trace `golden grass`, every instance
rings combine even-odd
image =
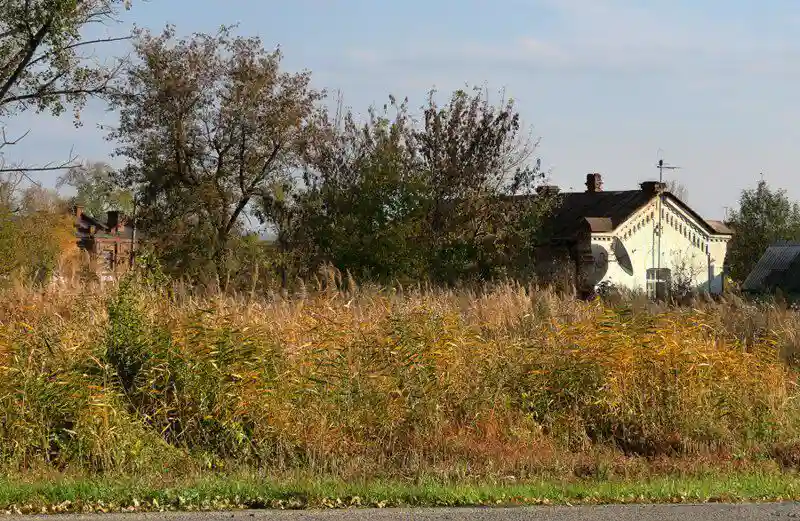
[[[777,304],[756,306],[734,298],[677,309],[629,301],[612,304],[576,302],[545,291],[508,284],[478,290],[390,289],[366,288],[339,291],[333,286],[298,297],[257,299],[217,294],[197,295],[179,287],[156,288],[130,281],[119,288],[12,289],[0,296],[0,466],[14,471],[40,467],[131,473],[204,468],[248,467],[272,472],[299,471],[344,477],[434,475],[454,480],[474,476],[622,476],[798,465],[800,413],[794,365],[800,318]]]

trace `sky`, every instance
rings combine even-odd
[[[658,177],[657,159],[682,167],[664,175],[687,187],[689,204],[707,218],[723,218],[728,208],[734,208],[743,189],[754,187],[761,178],[800,201],[800,184],[793,170],[800,162],[800,3],[795,0],[498,0],[280,0],[134,0],[132,9],[124,14],[121,24],[106,29],[112,34],[123,34],[135,25],[156,30],[173,23],[181,34],[215,31],[222,24],[238,24],[238,34],[262,37],[266,48],[282,47],[286,70],[312,70],[314,86],[343,93],[345,104],[362,113],[372,104],[382,106],[390,95],[409,98],[413,107],[421,107],[431,87],[446,93],[470,84],[485,87],[499,100],[501,90],[515,100],[524,124],[539,141],[537,153],[550,176],[550,184],[581,191],[587,172],[602,172],[606,190],[635,189],[639,182]],[[69,114],[59,119],[29,113],[12,121],[11,131],[31,130],[30,136],[8,153],[8,159],[40,164],[65,158],[72,151],[84,160],[109,160],[113,148],[97,125],[114,125],[116,116],[94,102],[82,114],[83,127],[76,129]],[[53,186],[57,173],[38,176],[44,184]],[[126,44],[119,44],[112,52],[126,53]]]

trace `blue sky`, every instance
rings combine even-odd
[[[483,85],[496,92],[503,88],[516,100],[525,123],[541,141],[538,153],[551,172],[551,181],[563,188],[581,189],[586,173],[599,170],[604,176],[606,189],[627,189],[658,174],[655,167],[660,148],[664,159],[683,168],[669,174],[688,188],[690,204],[710,219],[722,217],[726,207],[734,207],[742,189],[756,185],[762,171],[770,185],[787,189],[794,198],[800,199],[794,168],[800,167],[800,82],[800,1],[703,0],[407,0],[400,2],[373,0],[152,0],[135,2],[114,34],[127,31],[133,23],[157,30],[173,22],[181,33],[214,31],[220,24],[239,23],[239,34],[262,36],[266,47],[282,46],[287,70],[311,69],[316,87],[343,91],[346,103],[359,111],[384,102],[389,94],[410,98],[413,106],[420,106],[431,86],[446,92],[470,84]],[[83,113],[84,128],[74,129],[69,115],[61,119],[27,115],[14,121],[13,130],[32,129],[31,135],[11,152],[9,159],[40,163],[65,157],[72,150],[85,159],[106,160],[113,145],[105,141],[96,124],[114,124],[114,115],[95,102]],[[43,173],[40,179],[51,185],[56,175]]]

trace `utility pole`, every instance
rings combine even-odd
[[[662,276],[661,271],[661,240],[663,232],[663,192],[663,170],[675,170],[681,167],[666,164],[663,159],[659,159],[657,165],[659,172],[659,180],[658,195],[659,199],[658,204],[658,230],[656,262],[654,263],[656,282],[656,296],[658,296],[658,284],[661,280]]]

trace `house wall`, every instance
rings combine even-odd
[[[130,267],[131,237],[132,229],[124,222],[120,222],[118,215],[114,216],[118,224],[110,229],[92,218],[86,216],[82,211],[76,209],[76,246],[88,255],[90,264],[102,279],[111,279],[125,272]]]
[[[604,234],[592,234],[593,255],[596,266],[595,280],[637,290],[647,290],[647,269],[658,266],[658,237],[656,233],[659,211],[662,210],[661,267],[671,269],[674,282],[681,276],[695,289],[719,293],[723,290],[722,272],[729,236],[709,234],[703,225],[666,198],[662,208],[657,197],[652,202],[633,215],[612,233]],[[615,237],[620,241],[630,260],[629,269],[617,257],[614,242]]]

